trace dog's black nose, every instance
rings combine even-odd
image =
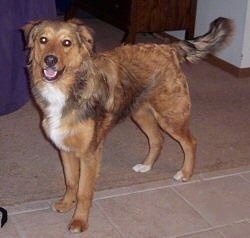
[[[45,61],[46,65],[50,67],[55,66],[55,65],[58,61],[58,58],[56,56],[52,55],[48,55],[44,58],[44,63]]]

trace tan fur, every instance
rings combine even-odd
[[[192,62],[212,51],[220,48],[231,34],[231,21],[220,17],[212,24],[209,33],[196,39],[192,42],[183,41],[169,45],[143,44],[122,46],[107,52],[97,54],[93,53],[93,44],[92,31],[78,21],[65,22],[55,21],[44,21],[27,24],[24,29],[30,51],[30,62],[28,66],[31,78],[31,88],[36,101],[42,110],[44,116],[42,125],[47,135],[60,151],[65,174],[66,190],[64,197],[53,205],[53,209],[60,212],[66,212],[76,206],[69,228],[72,232],[80,232],[88,228],[88,216],[92,201],[95,183],[99,173],[104,139],[108,132],[124,117],[131,116],[138,126],[143,130],[149,141],[149,152],[142,165],[138,165],[133,168],[139,172],[144,172],[152,168],[162,149],[163,141],[162,131],[166,132],[179,142],[184,152],[184,161],[182,169],[175,175],[175,179],[183,181],[189,180],[193,173],[196,149],[196,141],[189,129],[189,124],[191,103],[186,78],[181,69],[180,62],[187,60]]]

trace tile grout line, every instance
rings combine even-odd
[[[183,233],[183,234],[177,236],[169,237],[170,238],[177,238],[185,236],[195,235],[203,232],[214,231],[216,229],[226,227],[224,226],[217,226],[219,227],[214,227],[206,228],[192,232]],[[221,233],[217,232],[215,233],[217,233],[221,235]],[[224,238],[224,236],[222,237]]]
[[[212,228],[213,228],[213,226],[200,212],[194,207],[192,203],[187,200],[183,195],[180,195],[182,194],[178,192],[175,187],[170,188],[172,189],[172,191],[176,193],[178,197],[179,196],[192,210],[193,210],[198,214],[199,214],[200,217]]]
[[[50,206],[41,208],[28,209],[20,211],[15,211],[11,212],[7,215],[12,216],[13,216],[22,214],[35,212],[40,211],[46,210],[50,209]]]
[[[206,228],[192,232],[182,233],[184,234],[179,235],[176,237],[177,236],[172,237],[172,236],[168,238],[178,238],[180,237],[194,235],[200,233],[209,231],[213,231],[219,234],[224,238],[226,238],[224,234],[223,235],[222,231],[214,231],[217,229],[225,228],[229,226],[234,226],[232,225],[238,224],[243,222],[247,222],[250,223],[250,220],[249,219],[245,219],[243,220],[235,221],[235,222],[227,224],[220,225],[214,226],[207,228]]]
[[[246,219],[232,222],[233,223],[229,223],[220,225],[213,226],[199,211],[195,208],[191,202],[190,202],[175,189],[175,187],[172,187],[174,188],[170,188],[183,200],[188,204],[188,206],[198,214],[199,214],[210,227],[195,231],[195,232],[186,233],[181,235],[181,237],[187,235],[192,235],[203,232],[210,231],[214,231],[214,230],[229,226],[239,223],[243,222],[247,222],[250,223],[250,219]],[[220,234],[223,238],[225,237],[223,233],[219,232],[216,233]]]
[[[122,197],[136,194],[141,193],[152,191],[161,190],[168,188],[169,188],[174,185],[172,184],[173,185],[168,185],[156,187],[149,188],[136,191],[127,192],[123,193],[114,194],[100,197],[98,198],[94,198],[93,201],[99,201],[107,199],[112,198]],[[43,200],[44,204],[46,204],[46,206],[42,207],[32,208],[23,210],[21,209],[23,207],[21,206],[26,206],[33,203],[33,201],[29,203],[20,204],[20,208],[15,211],[10,212],[9,214],[10,216],[15,215],[34,212],[39,211],[46,210],[51,208],[51,201],[55,199],[49,199],[47,200]],[[13,206],[9,206],[9,208],[14,207],[15,205]],[[193,183],[198,181],[196,181],[192,182]]]
[[[95,198],[94,201],[99,201],[107,199],[112,198],[122,197],[136,194],[141,193],[152,191],[159,190],[161,190],[169,187],[169,185],[165,185],[167,186],[155,187],[157,188],[151,188],[135,191],[128,192],[116,194],[103,196],[104,197]]]
[[[119,228],[106,213],[99,203],[98,202],[94,202],[96,206],[99,210],[104,216],[116,231],[120,234],[122,238],[126,238],[123,233],[119,230]]]
[[[131,195],[139,193],[149,192],[151,191],[162,190],[164,189],[173,187],[181,185],[186,185],[195,183],[200,182],[200,180],[196,180],[194,181],[182,183],[175,183],[167,185],[155,187],[148,188],[135,191],[121,193],[109,195],[103,196],[104,197],[95,198],[94,201],[97,201],[112,198],[122,197]]]
[[[240,178],[242,174],[245,174],[250,172],[250,171],[246,171],[242,172],[230,173],[229,174],[221,175],[214,176],[206,178],[201,178],[202,181],[207,181],[219,179],[224,178],[235,176],[240,176]]]
[[[245,178],[242,173],[241,175],[240,173],[240,177],[245,181],[248,183],[250,183],[249,179]]]
[[[249,183],[249,180],[244,177],[243,175],[250,172],[250,171],[245,171],[241,172],[235,173],[205,178],[200,177],[200,178],[193,181],[191,181],[183,183],[175,183],[167,185],[155,187],[152,187],[135,191],[120,193],[109,195],[103,196],[98,198],[94,198],[93,202],[94,201],[100,201],[105,199],[121,197],[136,194],[153,191],[166,189],[168,188],[172,189],[177,193],[183,198],[177,191],[175,187],[181,186],[185,186],[189,184],[198,183],[202,181],[210,181],[234,176],[238,176],[244,180],[245,181]],[[17,209],[17,211],[12,211],[9,215],[16,215],[25,213],[29,213],[39,211],[50,209],[51,200],[53,200],[54,199],[49,199],[47,200],[43,200],[44,204],[47,204],[47,206],[19,211],[21,209]],[[24,203],[25,205],[30,204],[28,203]],[[33,201],[30,203],[32,203],[37,201]],[[13,206],[8,206],[10,207],[14,207],[15,205]],[[22,206],[22,204],[19,205]]]
[[[198,210],[194,207],[192,203],[187,200],[184,196],[175,189],[175,187],[171,188],[180,198],[184,200],[188,205],[189,206],[197,213],[202,217],[202,219],[208,223],[210,227],[209,228],[205,228],[198,231],[192,233],[184,234],[185,235],[198,233],[200,232],[211,231],[216,229],[225,227],[233,225],[239,223],[243,222],[247,222],[250,223],[250,219],[246,218],[247,219],[233,221],[232,223],[228,223],[220,225],[215,225],[215,226],[210,223]],[[219,233],[220,234],[224,236],[223,234]]]

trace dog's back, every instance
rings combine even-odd
[[[210,53],[212,53],[222,49],[230,40],[232,38],[233,30],[233,23],[230,19],[219,17],[210,24],[209,32],[190,41],[184,40],[172,43],[173,44],[145,44],[127,45],[119,47],[105,53],[99,54],[106,58],[104,68],[113,61],[114,65],[119,65],[125,70],[127,70],[127,75],[132,75],[138,79],[138,81],[148,83],[162,70],[166,71],[172,68],[178,69],[181,63],[186,61],[187,62],[195,63],[206,57]],[[101,57],[97,57],[99,62]],[[121,80],[118,76],[116,80]]]
[[[206,34],[197,37],[190,41],[184,40],[180,41],[167,45],[158,45],[150,44],[148,45],[138,44],[134,46],[129,46],[133,48],[131,49],[133,57],[137,57],[137,51],[143,54],[143,50],[147,54],[149,50],[150,54],[150,59],[152,54],[159,54],[159,47],[162,49],[161,54],[165,54],[167,58],[169,51],[169,47],[174,48],[176,51],[178,57],[181,62],[186,61],[193,63],[198,61],[202,59],[207,56],[207,54],[215,52],[220,50],[229,43],[232,37],[234,29],[233,22],[232,20],[227,18],[220,17],[211,22],[209,30]],[[149,58],[148,56],[144,58]],[[139,46],[143,45],[143,47]]]

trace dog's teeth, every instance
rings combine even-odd
[[[140,173],[149,172],[147,171],[151,170],[151,166],[148,165],[139,164],[135,165],[132,169],[136,172],[142,172]]]

